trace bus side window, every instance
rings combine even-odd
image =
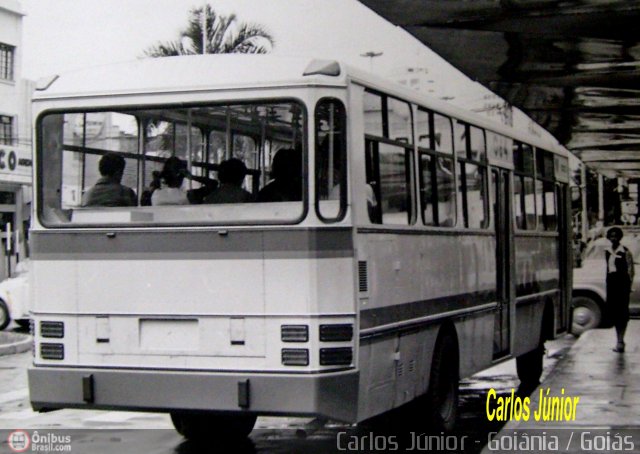
[[[433,157],[425,152],[421,152],[419,161],[420,169],[420,200],[423,220],[424,224],[430,226],[437,225],[437,200],[435,197],[437,193],[437,188],[434,190],[435,181],[434,176],[434,161]]]
[[[516,223],[516,227],[521,230],[524,230],[526,227],[524,209],[523,210],[524,205],[523,182],[523,177],[514,174],[513,202],[513,214],[515,218]]]
[[[346,214],[347,184],[346,159],[346,116],[344,106],[340,100],[332,98],[323,98],[316,104],[315,119],[316,149],[316,173],[315,177],[316,187],[316,208],[318,216],[325,222],[334,222],[339,220]]]
[[[375,182],[368,182],[365,187],[365,196],[367,205],[367,209],[369,220],[373,223],[381,223],[381,214],[379,208],[379,206],[375,192],[374,187]]]
[[[373,152],[368,154],[371,158],[368,167],[374,170],[374,174],[368,174],[367,181],[372,190],[367,189],[367,198],[368,210],[374,215],[370,217],[371,222],[396,225],[410,225],[412,216],[412,197],[410,179],[412,164],[410,151],[402,147],[381,142],[371,142]],[[373,199],[370,195],[372,191],[375,197],[375,204]]]
[[[365,202],[370,223],[378,224],[382,224],[382,218],[379,201],[379,186],[377,182],[379,179],[379,168],[377,160],[377,143],[371,140],[366,140],[366,171]]]
[[[513,200],[514,208],[514,213],[517,228],[521,230],[536,230],[536,192],[534,176],[534,160],[533,149],[530,145],[520,142],[514,141],[513,146],[514,172],[514,196]]]
[[[365,123],[366,180],[373,190],[365,189],[370,194],[366,196],[370,222],[394,225],[409,225],[414,222],[413,203],[413,171],[414,167],[413,156],[413,130],[412,126],[413,116],[410,104],[405,101],[383,94],[366,91],[363,104]],[[375,196],[375,206],[371,195],[371,191]]]
[[[436,163],[436,171],[438,202],[438,226],[449,227],[455,226],[456,222],[456,193],[454,183],[454,168],[453,159],[438,156]]]

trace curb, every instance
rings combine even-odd
[[[32,348],[33,341],[32,336],[25,334],[2,332],[4,333],[0,333],[0,356],[2,356],[20,353],[28,351]]]

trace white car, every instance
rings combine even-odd
[[[0,330],[4,329],[9,325],[12,320],[23,328],[28,327],[30,319],[28,271],[28,260],[19,263],[16,268],[14,276],[6,279],[0,283]]]
[[[587,330],[601,326],[612,326],[606,302],[606,274],[605,249],[610,246],[610,242],[605,238],[598,238],[591,241],[585,249],[581,267],[573,269],[573,280],[572,303],[573,312],[572,323],[572,332],[577,335]],[[630,297],[630,313],[636,313],[640,308],[640,232],[625,230],[621,243],[629,249],[634,258],[636,272]]]

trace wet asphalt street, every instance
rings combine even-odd
[[[55,435],[48,447],[58,452],[105,453],[138,453],[179,454],[211,452],[254,453],[323,453],[341,452],[350,447],[359,452],[393,451],[396,438],[384,429],[380,432],[379,426],[367,426],[355,427],[329,422],[323,425],[316,420],[296,418],[259,418],[256,426],[249,439],[228,447],[215,440],[199,445],[186,441],[174,431],[168,415],[143,413],[75,410],[62,410],[41,414],[31,411],[28,399],[26,369],[31,360],[31,352],[0,357],[0,452],[13,453],[7,442],[8,434],[17,429],[26,431],[32,439],[41,441]],[[476,441],[465,446],[464,452],[475,453],[482,449],[490,432],[499,430],[503,424],[487,422],[485,411],[487,390],[494,388],[499,396],[505,396],[518,386],[514,361],[509,361],[464,380],[461,384],[460,393],[461,400],[458,435],[471,434]],[[548,342],[545,360],[545,376],[559,359],[576,340],[572,336],[567,336],[552,342]],[[396,436],[410,444],[408,432]]]

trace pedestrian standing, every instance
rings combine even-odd
[[[623,237],[623,231],[618,227],[612,227],[607,232],[606,237],[611,242],[611,246],[605,250],[606,266],[607,270],[606,283],[607,305],[610,309],[616,331],[617,341],[614,351],[620,353],[624,352],[625,348],[624,337],[629,319],[629,303],[631,288],[634,276],[634,266],[633,257],[630,251],[624,246],[620,242]]]

